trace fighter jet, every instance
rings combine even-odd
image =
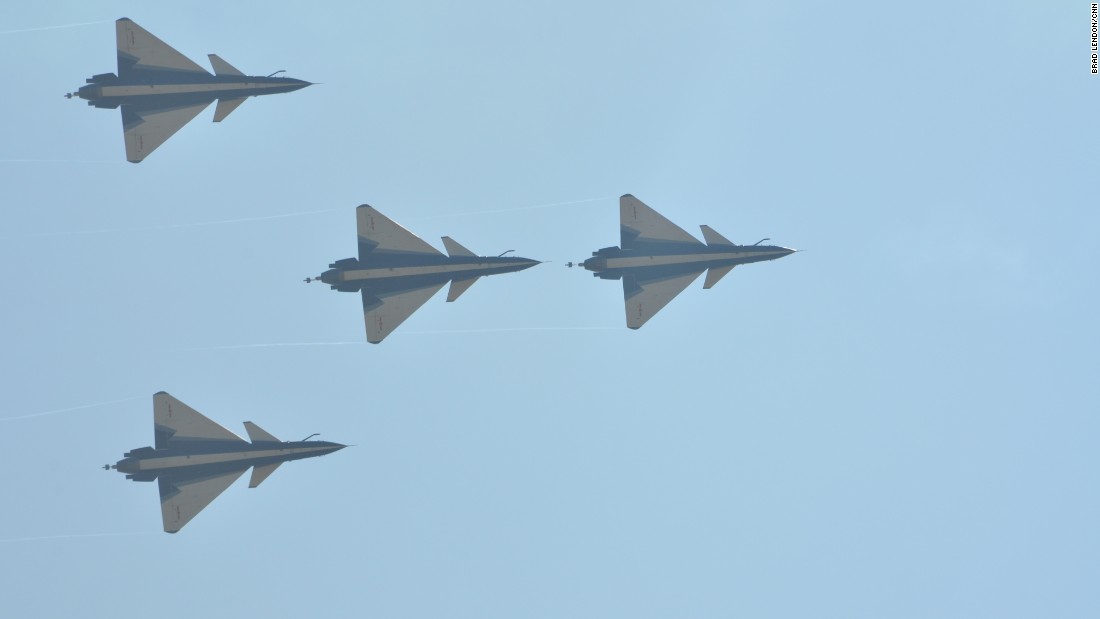
[[[255,488],[276,470],[283,462],[329,454],[346,446],[335,443],[308,439],[296,442],[283,442],[251,422],[244,422],[251,444],[163,391],[153,395],[155,447],[141,447],[125,453],[124,458],[113,465],[104,465],[104,469],[115,469],[134,481],[159,481],[164,532],[176,533],[236,480],[249,468],[253,468],[249,488]]]
[[[515,257],[505,257],[512,249],[494,257],[478,256],[449,237],[441,237],[449,256],[442,253],[369,205],[360,205],[356,211],[358,238],[358,258],[346,258],[329,264],[330,269],[316,277],[306,277],[305,283],[318,280],[341,292],[361,292],[368,343],[378,344],[447,283],[451,281],[447,301],[452,303],[482,276],[519,271],[538,264],[537,260]]]
[[[704,285],[708,290],[737,265],[776,259],[797,252],[788,248],[761,244],[767,238],[748,246],[736,245],[706,225],[701,226],[706,245],[630,194],[620,196],[621,247],[601,248],[581,265],[601,279],[622,279],[623,284],[627,326],[632,329],[638,329],[681,292],[705,270],[709,270]]]
[[[213,121],[219,123],[249,97],[295,91],[310,85],[305,81],[275,76],[279,71],[267,76],[247,76],[217,55],[209,54],[214,75],[127,18],[116,20],[118,73],[98,74],[86,80],[86,85],[75,92],[66,94],[67,99],[75,96],[87,100],[89,105],[101,108],[121,108],[127,161],[139,163],[217,98],[218,102]]]

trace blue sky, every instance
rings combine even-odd
[[[0,8],[8,81],[0,155],[4,335],[0,425],[7,437],[0,475],[0,575],[11,616],[112,616],[152,611],[163,617],[317,614],[420,617],[881,617],[1093,617],[1098,613],[1097,370],[1097,76],[1089,73],[1089,3],[593,3],[411,2],[381,4],[56,2]],[[125,163],[119,114],[61,98],[93,74],[115,71],[113,20],[126,15],[202,65],[213,52],[250,74],[287,73],[322,85],[248,102],[217,126],[209,109],[140,165]],[[177,536],[162,534],[155,488],[96,468],[152,441],[151,395],[163,389],[237,432],[248,419],[286,440],[311,434],[356,447],[283,467],[257,490],[237,482]],[[440,293],[379,346],[366,345],[358,297],[300,281],[355,253],[354,206],[369,203],[438,247],[446,234],[480,254],[516,253],[550,263],[481,281],[453,304]],[[630,192],[691,232],[704,223],[741,244],[767,238],[805,253],[736,270],[710,291],[698,281],[638,332],[624,327],[621,287],[563,265],[618,241],[617,196]]]

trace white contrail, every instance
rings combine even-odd
[[[185,223],[152,225],[127,228],[116,228],[25,233],[21,235],[5,235],[0,237],[6,239],[25,237],[44,237],[90,235],[112,233],[129,233],[210,226],[271,220],[344,211],[349,210],[344,207],[338,208],[293,212],[280,214]],[[586,203],[610,199],[604,197],[512,208],[436,215],[427,217],[411,218],[415,220],[426,220],[499,213],[531,210]],[[9,161],[15,162],[48,161],[53,160],[0,160],[0,162]]]
[[[607,331],[618,330],[618,327],[514,327],[510,328],[488,328],[484,329],[399,331],[398,334],[415,335],[470,334],[480,333],[549,331]],[[193,352],[288,347],[296,347],[365,345],[365,341],[338,341],[334,342],[287,342],[196,347],[178,349],[182,352]]]
[[[113,164],[118,162],[110,160],[81,160],[59,159],[0,159],[0,163],[98,163]]]
[[[49,237],[66,236],[89,235],[125,232],[135,232],[143,230],[138,228],[114,228],[112,229],[96,229],[80,231],[65,231],[43,232],[31,232],[15,235],[4,235],[0,237],[4,239],[13,239],[27,237]],[[152,230],[157,228],[148,228]]]
[[[29,32],[43,31],[59,29],[71,28],[109,23],[115,20],[97,20],[99,21],[84,22],[50,26],[39,27],[0,31],[0,35],[4,35]]]
[[[49,540],[83,538],[119,537],[130,536],[158,535],[158,532],[130,532],[128,533],[109,533],[87,534],[69,534],[45,536],[40,536],[16,538],[8,538],[0,539],[0,543],[11,543]]]
[[[144,396],[136,396],[127,398],[90,404],[29,414],[24,415],[0,418],[0,421],[8,421],[32,418],[52,415],[79,410],[110,405],[142,399]]]
[[[325,342],[273,343],[232,345],[201,347],[185,348],[179,350],[188,352],[199,351],[209,351],[259,348],[286,347],[332,346],[353,345],[360,345],[365,343],[362,341],[347,341],[345,342]]]
[[[97,229],[78,231],[63,231],[28,233],[23,236],[47,237],[59,236],[90,235],[108,233],[125,233],[140,232],[210,226],[270,220],[341,211],[347,210],[342,208],[340,209],[328,209],[296,212],[272,215],[259,216],[186,223],[166,224],[126,228]],[[15,238],[12,234],[2,238]]]
[[[611,199],[615,196],[609,197],[601,197],[559,202],[511,208],[497,209],[444,214],[418,218],[422,220],[438,219],[486,214],[491,214],[532,210],[581,204]]]
[[[605,331],[618,330],[618,327],[512,327],[507,328],[466,329],[458,330],[417,330],[404,331],[403,333],[407,335],[423,335],[456,334],[491,333],[508,332],[554,331]]]
[[[157,229],[182,228],[206,226],[269,220],[286,218],[341,211],[346,211],[345,207],[338,209],[325,209],[273,215],[217,220],[203,222],[176,224],[160,226]]]

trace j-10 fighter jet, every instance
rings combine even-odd
[[[681,292],[704,271],[709,269],[704,285],[708,290],[737,265],[776,259],[791,254],[797,250],[778,246],[760,245],[767,238],[748,246],[736,245],[706,225],[701,226],[706,245],[630,194],[620,197],[621,247],[611,247],[598,250],[581,265],[601,279],[623,279],[627,327],[637,330]]]
[[[324,455],[343,449],[344,445],[322,441],[283,442],[251,422],[244,422],[251,443],[194,410],[165,392],[154,394],[154,420],[155,446],[133,449],[114,465],[104,465],[105,469],[116,469],[134,481],[159,481],[164,532],[176,533],[246,471],[249,467],[253,468],[249,487],[254,489],[284,462]]]
[[[453,302],[482,276],[519,271],[540,263],[536,260],[505,256],[512,249],[494,257],[478,256],[449,237],[441,238],[450,256],[445,255],[369,205],[361,205],[356,210],[358,238],[358,258],[346,258],[330,264],[330,269],[315,278],[305,278],[307,283],[318,279],[337,291],[361,293],[368,342],[378,344],[447,283],[451,283],[446,301]]]
[[[215,54],[209,55],[214,75],[127,18],[116,20],[118,73],[98,74],[86,80],[87,84],[66,98],[76,96],[87,100],[89,105],[101,108],[121,108],[127,161],[139,163],[216,99],[218,103],[213,121],[220,122],[249,97],[294,91],[309,86],[309,82],[288,78],[269,76],[247,76]]]

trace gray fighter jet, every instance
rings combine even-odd
[[[116,469],[134,481],[159,481],[164,532],[176,533],[248,469],[253,467],[249,488],[255,488],[284,462],[324,455],[342,449],[344,445],[324,441],[310,440],[283,442],[251,422],[244,422],[251,443],[194,410],[165,392],[159,392],[153,395],[155,447],[143,447],[129,451],[114,465],[104,465],[104,469]]]
[[[623,279],[627,327],[637,330],[681,292],[704,271],[709,269],[704,285],[708,290],[737,265],[776,259],[794,253],[795,249],[761,244],[767,238],[748,246],[736,245],[706,225],[701,226],[706,245],[630,194],[620,197],[621,247],[611,247],[598,250],[581,265],[601,279]]]
[[[447,301],[452,303],[482,276],[519,271],[540,263],[536,260],[505,256],[512,249],[494,257],[478,256],[449,237],[441,238],[450,256],[444,254],[368,205],[360,205],[356,211],[358,238],[358,258],[346,258],[330,264],[330,269],[315,278],[307,277],[304,282],[318,280],[328,284],[333,289],[345,292],[361,292],[368,343],[378,344],[447,283],[451,281]]]
[[[268,76],[247,76],[216,55],[208,55],[214,70],[213,75],[129,19],[123,18],[116,21],[118,72],[94,75],[77,92],[66,94],[67,99],[76,96],[87,100],[89,105],[101,108],[121,108],[127,161],[139,163],[217,98],[218,102],[213,121],[220,122],[249,97],[294,91],[309,86],[309,82],[290,78],[274,77],[279,71]]]

